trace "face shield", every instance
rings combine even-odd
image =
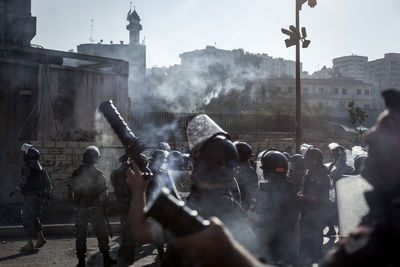
[[[201,148],[204,143],[212,137],[218,135],[222,135],[227,136],[227,132],[225,131],[217,124],[206,114],[200,114],[192,119],[187,126],[187,135],[190,148],[193,156],[197,155]]]
[[[22,149],[20,150],[26,154],[31,147],[33,147],[33,145],[26,143],[24,143],[21,148]]]

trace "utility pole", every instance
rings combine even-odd
[[[296,21],[295,26],[289,26],[289,30],[283,28],[280,30],[290,38],[285,40],[286,47],[296,46],[296,117],[295,129],[296,141],[296,153],[300,153],[300,147],[302,142],[301,111],[301,73],[300,68],[301,64],[300,57],[300,40],[302,43],[302,47],[307,48],[312,41],[306,39],[307,35],[306,30],[303,26],[300,33],[300,11],[304,3],[308,1],[308,5],[311,7],[315,7],[317,3],[316,0],[295,0],[296,3],[295,8],[295,17]]]
[[[302,142],[302,138],[301,115],[301,83],[300,74],[301,76],[300,69],[300,39],[298,39],[296,43],[296,129],[295,127],[296,133],[296,153],[300,153],[300,147]],[[296,29],[299,30],[300,28],[300,20],[299,16],[301,5],[299,9],[298,1],[296,0]]]

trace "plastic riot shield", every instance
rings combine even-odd
[[[337,193],[337,204],[338,208],[339,218],[340,235],[344,237],[348,236],[350,232],[356,228],[361,221],[362,217],[368,213],[369,209],[365,200],[364,193],[371,190],[372,186],[363,178],[358,175],[356,176],[346,176],[337,181],[336,185]]]
[[[217,124],[206,114],[200,114],[192,119],[188,124],[187,129],[187,135],[190,148],[192,151],[197,149],[203,143],[212,137],[219,134],[223,135],[227,135],[227,132],[225,131]]]

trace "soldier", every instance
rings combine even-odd
[[[130,262],[134,261],[135,244],[132,238],[130,230],[129,212],[131,196],[131,193],[126,181],[126,175],[128,156],[125,154],[118,159],[121,164],[121,166],[113,171],[110,176],[111,183],[114,189],[114,193],[117,199],[118,207],[120,214],[121,232],[120,239],[120,247],[118,251],[118,256],[121,257]]]
[[[73,206],[74,220],[75,218],[76,251],[79,262],[77,266],[85,266],[87,230],[88,224],[90,222],[97,238],[100,251],[103,255],[104,266],[109,266],[115,264],[116,260],[112,259],[109,253],[110,248],[109,246],[108,231],[105,219],[105,211],[108,207],[108,194],[105,177],[102,172],[94,166],[98,161],[100,154],[99,149],[94,146],[88,146],[83,153],[83,163],[73,173],[68,182],[68,202]]]
[[[23,158],[25,163],[22,169],[19,181],[15,191],[10,193],[10,197],[13,197],[18,191],[23,195],[24,199],[23,207],[21,211],[21,214],[23,225],[28,237],[28,241],[26,245],[21,248],[20,250],[30,252],[35,250],[33,249],[42,247],[47,241],[43,236],[42,227],[39,217],[41,213],[42,207],[45,201],[48,201],[50,195],[51,183],[49,176],[39,163],[40,152],[32,145],[26,143],[20,148],[23,152]],[[36,245],[33,245],[33,238],[37,237]]]
[[[266,260],[270,263],[286,264],[293,263],[295,253],[293,240],[295,231],[295,226],[298,216],[296,207],[298,202],[296,197],[296,193],[287,178],[288,162],[285,156],[280,151],[267,151],[261,159],[261,165],[266,183],[260,185],[260,189],[257,193],[256,205],[253,211],[260,216],[257,223],[258,229],[257,237],[260,237],[260,243],[264,251],[263,255],[266,256]]]
[[[362,176],[373,186],[373,190],[365,193],[365,198],[370,210],[362,219],[358,227],[336,250],[329,253],[322,266],[327,267],[346,266],[400,266],[399,248],[400,229],[400,211],[399,207],[400,199],[400,179],[399,179],[400,167],[400,92],[394,89],[390,89],[383,92],[383,96],[386,104],[387,109],[379,116],[376,124],[365,136],[364,142],[367,146],[367,150],[368,154],[361,169]]]
[[[255,170],[251,166],[249,161],[252,154],[252,149],[250,145],[244,142],[234,142],[235,146],[239,154],[239,163],[235,170],[235,177],[238,183],[240,191],[241,197],[241,203],[242,207],[246,210],[250,210],[250,208],[254,205],[254,201],[255,193],[258,188],[258,178]]]
[[[329,196],[330,182],[329,171],[323,164],[323,154],[319,149],[312,147],[307,150],[304,157],[308,170],[304,180],[303,191],[297,194],[302,203],[300,227],[300,251],[299,256],[302,263],[308,264],[317,262],[322,256],[323,233],[324,223],[326,219],[327,208],[329,204]]]

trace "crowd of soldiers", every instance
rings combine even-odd
[[[206,115],[200,115],[191,120],[187,126],[188,138],[191,151],[190,157],[162,142],[149,158],[141,154],[151,174],[151,179],[145,179],[146,174],[126,155],[120,157],[121,166],[113,171],[110,178],[118,203],[122,228],[120,249],[117,255],[133,263],[135,247],[142,243],[152,243],[157,247],[160,266],[269,266],[308,266],[322,261],[322,266],[400,266],[397,238],[400,233],[400,183],[399,176],[400,142],[400,93],[389,89],[383,93],[387,108],[364,139],[368,150],[353,159],[354,165],[349,165],[346,148],[337,144],[329,145],[332,162],[325,165],[323,152],[313,145],[302,145],[301,153],[292,155],[288,152],[270,148],[260,153],[256,161],[252,160],[253,152],[251,146],[244,142],[234,142],[229,135]],[[95,165],[100,157],[98,147],[90,146],[83,152],[83,163],[70,177],[68,187],[68,199],[73,209],[76,231],[76,253],[79,261],[77,266],[85,266],[87,228],[89,221],[93,227],[106,267],[115,264],[116,260],[110,257],[108,231],[104,215],[108,212],[109,200],[105,177]],[[49,194],[51,187],[49,178],[39,163],[39,153],[35,147],[27,145],[23,147],[25,163],[17,190],[24,194],[23,220],[29,239],[23,250],[29,251],[46,244],[38,218],[42,202]],[[374,189],[365,195],[370,211],[363,218],[359,227],[333,250],[323,257],[324,228],[329,229],[325,237],[336,236],[340,230],[338,221],[336,182],[346,175],[357,175],[361,173]],[[209,219],[210,225],[203,230],[186,236],[176,236],[160,222],[146,216],[145,209],[165,186],[174,198],[184,200],[187,207],[198,212],[202,218]],[[191,169],[189,180],[191,185],[189,195],[181,195],[169,170],[179,172]],[[37,235],[38,240],[34,246],[32,239]],[[36,184],[34,179],[42,181]]]

